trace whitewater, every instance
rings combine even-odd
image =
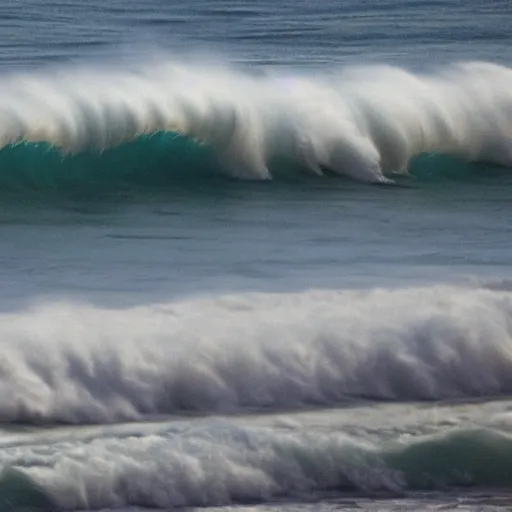
[[[159,60],[145,66],[132,66],[114,71],[92,67],[3,76],[0,82],[0,92],[4,100],[0,112],[0,146],[5,147],[27,142],[42,143],[61,149],[64,155],[106,151],[139,138],[169,132],[187,137],[211,148],[221,171],[235,178],[267,180],[272,176],[269,167],[276,158],[288,159],[297,170],[320,175],[327,171],[371,183],[388,183],[392,174],[407,174],[411,160],[418,155],[436,153],[454,156],[470,162],[481,161],[507,167],[511,165],[512,72],[509,68],[487,63],[467,63],[448,66],[422,76],[392,66],[356,67],[314,75],[270,72],[256,74],[233,70],[225,66],[183,64]]]
[[[488,63],[456,64],[421,75],[393,66],[346,67],[312,75],[279,71],[249,72],[228,67],[161,62],[106,71],[91,66],[7,74],[0,81],[5,103],[1,111],[0,276],[4,284],[0,313],[0,507],[7,512],[104,511],[128,512],[179,508],[259,511],[424,509],[441,506],[466,510],[507,506],[511,502],[512,426],[512,295],[509,276],[510,232],[509,216],[510,69]],[[364,183],[405,184],[401,187],[368,187]]]
[[[504,287],[433,287],[352,292],[312,291],[293,294],[246,294],[117,310],[59,303],[0,317],[2,355],[1,421],[27,425],[92,424],[76,431],[64,426],[48,430],[4,431],[0,440],[3,473],[0,479],[3,499],[20,507],[38,503],[42,510],[96,510],[126,506],[167,507],[217,506],[279,500],[328,499],[336,489],[371,496],[404,496],[411,490],[432,492],[455,486],[511,489],[508,467],[512,451],[512,419],[506,399],[512,390],[512,293]],[[337,405],[337,412],[325,409]]]
[[[512,299],[510,193],[512,182],[512,14],[506,2],[391,0],[361,2],[354,0],[238,0],[54,1],[21,0],[0,3],[0,512],[169,512],[173,510],[228,512],[434,511],[495,512],[512,508]]]
[[[0,317],[0,334],[3,357],[0,418],[3,422],[44,423],[105,423],[142,420],[157,415],[274,410],[349,404],[362,399],[390,401],[435,400],[506,395],[512,392],[512,323],[512,294],[508,291],[464,288],[433,287],[363,292],[311,291],[287,295],[247,294],[118,310],[103,309],[67,304],[46,305],[20,314],[5,314]]]

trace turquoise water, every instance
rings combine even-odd
[[[512,156],[511,12],[507,2],[417,1],[370,2],[247,1],[45,2],[24,0],[0,5],[0,284],[0,509],[7,511],[127,511],[184,509],[263,511],[392,510],[504,510],[511,505],[512,425],[512,298],[510,197]]]

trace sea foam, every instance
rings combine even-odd
[[[508,434],[490,429],[472,428],[454,430],[431,436],[409,437],[403,440],[370,442],[339,432],[326,432],[302,429],[285,431],[276,429],[241,426],[222,421],[210,421],[199,425],[170,423],[144,435],[98,436],[88,440],[73,439],[69,434],[40,445],[34,437],[32,444],[2,446],[0,465],[9,468],[0,477],[0,496],[7,504],[16,500],[40,510],[100,510],[136,506],[168,510],[173,507],[195,507],[258,503],[280,500],[312,501],[321,499],[325,494],[342,496],[347,491],[360,496],[396,496],[412,490],[445,489],[450,486],[472,486],[479,489],[511,489],[512,438]],[[10,512],[17,512],[19,508],[6,508]]]
[[[276,157],[287,157],[297,168],[319,175],[326,170],[367,182],[387,182],[391,173],[407,173],[411,158],[426,153],[440,153],[457,156],[469,161],[484,161],[510,167],[512,160],[511,146],[512,124],[512,70],[488,63],[470,63],[450,66],[429,74],[418,75],[393,67],[348,68],[315,75],[272,72],[252,74],[217,66],[203,66],[160,61],[135,68],[112,70],[85,68],[4,76],[0,81],[0,148],[23,142],[45,143],[59,148],[66,154],[75,154],[90,150],[103,151],[146,135],[168,132],[184,135],[212,148],[222,171],[237,178],[270,179],[269,162]]]
[[[44,304],[31,310],[0,315],[0,419],[5,422],[54,423],[100,423],[142,419],[163,414],[232,412],[268,409],[272,410],[341,404],[354,399],[401,400],[433,400],[512,393],[512,293],[505,291],[441,286],[398,290],[348,291],[309,291],[291,294],[239,294],[116,310],[69,303]]]

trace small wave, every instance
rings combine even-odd
[[[11,468],[6,468],[0,475],[0,509],[4,512],[57,512],[59,509],[54,500],[36,483],[24,472]]]
[[[416,489],[437,489],[449,486],[499,488],[511,489],[512,485],[510,470],[512,463],[512,438],[507,434],[492,429],[475,428],[457,430],[428,438],[420,438],[407,442],[398,443],[390,449],[385,449],[381,454],[388,465],[400,471],[408,487]]]
[[[281,431],[268,428],[243,427],[218,421],[205,426],[169,424],[146,436],[100,437],[85,441],[67,439],[50,443],[4,447],[0,456],[0,464],[12,468],[0,482],[0,499],[16,498],[22,503],[41,504],[40,510],[99,510],[132,506],[167,509],[172,507],[217,506],[271,501],[282,498],[301,500],[318,496],[326,492],[355,492],[367,496],[397,495],[411,491],[462,487],[511,489],[512,439],[509,435],[489,429],[456,430],[434,436],[411,438],[405,441],[371,443],[341,433],[309,432],[302,430]],[[14,493],[13,483],[19,483],[24,492]]]
[[[96,423],[139,420],[152,415],[191,412],[230,412],[341,404],[350,399],[405,400],[431,400],[498,395],[512,392],[512,292],[485,289],[435,287],[398,290],[350,291],[311,291],[294,294],[245,294],[116,310],[72,304],[47,304],[25,312],[0,315],[0,390],[0,421],[38,423]]]
[[[465,161],[482,161],[510,167],[512,162],[512,93],[512,70],[485,63],[455,65],[426,76],[415,75],[393,67],[369,67],[312,77],[287,74],[254,76],[226,69],[161,62],[136,69],[113,71],[86,69],[63,70],[59,72],[4,76],[0,82],[0,92],[4,101],[0,106],[0,183],[19,185],[31,181],[38,185],[77,180],[88,183],[98,178],[107,183],[111,180],[158,181],[180,169],[189,174],[205,168],[238,178],[271,179],[270,162],[283,158],[310,174],[321,175],[326,170],[367,182],[387,182],[391,173],[407,174],[414,157],[425,154],[453,155]]]

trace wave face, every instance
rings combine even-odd
[[[133,308],[128,310],[113,310],[68,304],[47,304],[26,312],[0,315],[1,380],[0,421],[36,423],[101,423],[143,419],[155,415],[191,412],[232,412],[342,404],[348,400],[367,398],[381,400],[433,400],[512,393],[512,292],[506,291],[464,288],[433,287],[365,292],[310,291],[297,294],[245,294]]]
[[[208,183],[212,183],[212,178],[221,177],[222,172],[211,149],[189,138],[173,133],[158,133],[148,136],[141,136],[131,142],[100,152],[89,149],[74,155],[65,154],[58,148],[45,143],[22,143],[7,146],[0,150],[0,194],[13,192],[22,194],[26,192],[91,194],[96,197],[112,192],[156,190],[160,189],[165,190],[171,185],[201,184],[204,179],[208,179]]]
[[[136,160],[150,169],[152,163],[163,173],[183,160],[181,136],[213,150],[215,162],[207,165],[237,178],[270,179],[269,164],[277,158],[291,161],[296,168],[319,175],[326,170],[367,182],[385,182],[390,173],[407,173],[412,158],[425,153],[454,155],[468,161],[485,161],[510,168],[512,161],[512,70],[492,64],[474,63],[452,66],[430,75],[421,76],[393,67],[353,69],[313,77],[285,74],[253,75],[213,66],[204,67],[159,61],[137,69],[113,71],[98,68],[64,70],[45,73],[5,76],[0,80],[0,148],[0,161],[7,169],[7,182],[11,179],[17,184],[25,180],[46,183],[61,179],[74,179],[65,176],[67,172],[93,172],[99,161],[94,155],[145,137],[158,137],[141,152],[140,145],[125,146],[125,162]],[[193,162],[183,167],[203,167],[208,158],[198,157],[194,150],[184,155]],[[107,163],[101,170],[106,172],[119,161],[120,154],[106,152]],[[89,154],[64,168],[58,163],[64,156]],[[55,166],[63,176],[55,176],[38,162],[40,158]],[[131,164],[126,175],[143,172]],[[44,179],[34,177],[33,172],[51,174]],[[182,156],[169,159],[168,154],[174,151]]]

